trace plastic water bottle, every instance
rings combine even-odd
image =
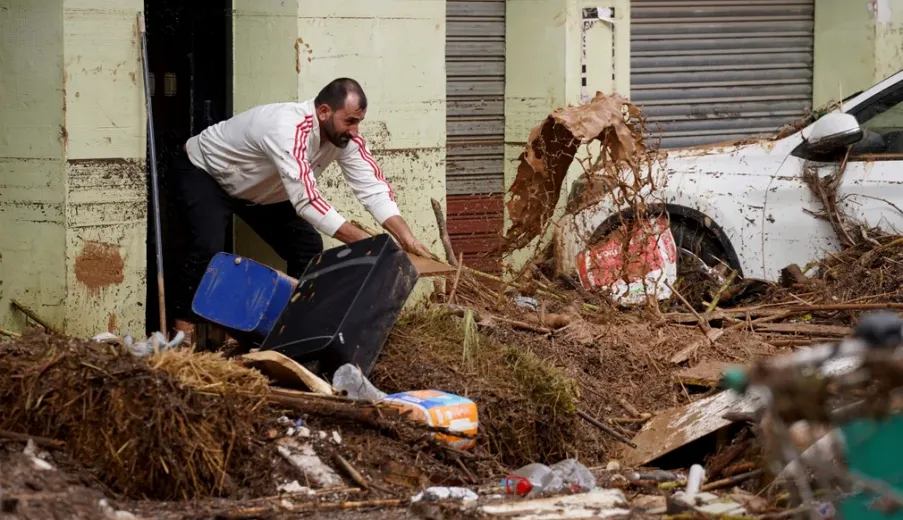
[[[346,392],[349,399],[368,401],[374,402],[386,397],[387,394],[377,389],[362,373],[357,366],[346,364],[338,368],[333,376],[332,386],[340,392]]]
[[[556,493],[569,489],[575,491],[586,491],[594,488],[596,484],[595,478],[589,470],[582,464],[573,459],[566,459],[551,466],[535,463],[522,467],[504,479],[502,485],[508,494],[526,495],[533,496],[550,493]]]

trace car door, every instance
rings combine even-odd
[[[802,139],[797,135],[785,141],[792,149],[768,189],[763,215],[763,260],[767,278],[776,279],[781,268],[792,263],[804,266],[840,249],[843,244],[829,221],[813,216],[824,212],[824,207],[804,178],[804,171],[811,170],[821,179],[844,168],[842,181],[838,188],[839,209],[848,217],[847,222],[861,222],[864,227],[879,226],[890,232],[903,231],[903,82],[897,82],[875,93],[848,111],[855,116],[863,129],[863,138],[851,147],[847,155],[845,148],[819,158],[807,157],[802,151]],[[849,233],[860,236],[850,238],[861,239],[861,231],[855,226]]]
[[[862,228],[879,227],[885,232],[903,234],[903,82],[899,82],[850,111],[857,119],[863,131],[863,138],[851,147],[839,189],[841,204],[840,209]]]

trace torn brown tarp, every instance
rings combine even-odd
[[[512,224],[500,249],[504,254],[521,248],[540,235],[552,216],[559,198],[562,184],[579,146],[597,140],[601,141],[603,151],[594,167],[620,164],[635,168],[638,156],[645,153],[641,125],[636,125],[641,112],[621,96],[598,93],[588,104],[558,109],[531,131],[525,150],[521,155],[516,178],[509,191],[509,199],[506,204]]]

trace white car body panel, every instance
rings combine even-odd
[[[802,266],[824,257],[828,251],[838,251],[840,243],[831,225],[807,212],[822,212],[822,207],[802,180],[802,172],[808,161],[791,154],[811,129],[811,125],[800,131],[775,141],[766,139],[748,144],[667,150],[667,158],[656,175],[666,177],[665,186],[657,191],[655,198],[702,212],[721,228],[737,254],[744,276],[776,280],[782,268],[792,263]],[[903,157],[897,160],[849,161],[838,194],[846,197],[844,208],[850,216],[890,232],[903,230]],[[575,255],[588,248],[590,237],[602,223],[618,212],[606,200],[563,219],[561,241],[566,270],[573,271]],[[844,103],[841,111],[847,112],[903,81],[901,71]],[[833,173],[838,167],[836,163],[813,164],[823,174]]]

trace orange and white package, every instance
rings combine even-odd
[[[478,430],[478,414],[477,405],[472,401],[464,397],[436,390],[422,390],[398,393],[387,396],[380,401],[405,411],[410,410],[409,419],[435,427],[439,427],[471,436],[475,436]],[[436,433],[435,439],[458,449],[467,449],[475,446],[475,440],[471,438],[464,438],[446,434]]]

